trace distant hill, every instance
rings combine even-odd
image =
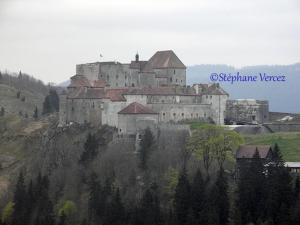
[[[267,65],[243,67],[239,69],[226,65],[201,65],[189,66],[187,69],[187,84],[200,83],[205,83],[210,82],[210,73],[230,73],[235,74],[238,72],[245,75],[259,75],[259,73],[265,73],[271,75],[285,75],[287,80],[286,82],[279,82],[281,83],[271,82],[239,83],[229,84],[231,83],[220,83],[223,88],[229,93],[231,99],[242,98],[249,98],[269,100],[270,107],[270,111],[300,113],[300,103],[298,99],[300,96],[300,63],[289,65],[275,65],[271,66]]]
[[[0,73],[0,108],[4,108],[6,115],[20,115],[26,117],[32,117],[36,106],[38,109],[39,113],[42,112],[42,105],[45,97],[48,93],[48,86],[44,85],[42,81],[36,79],[26,74],[18,73],[20,74],[12,73]]]

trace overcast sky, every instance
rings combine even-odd
[[[140,58],[146,60],[158,50],[173,49],[186,65],[203,64],[228,64],[239,67],[247,65],[264,64],[291,64],[300,61],[300,0],[253,0],[249,1],[233,0],[116,0],[0,0],[0,70],[17,71],[21,70],[47,82],[52,81],[57,83],[66,80],[75,73],[75,65],[81,63],[112,60],[123,62],[128,62],[133,59],[136,52],[140,52]],[[99,54],[104,56],[101,60]]]

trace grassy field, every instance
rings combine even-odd
[[[285,161],[296,161],[300,162],[300,132],[283,132],[279,133],[260,134],[256,135],[241,135],[243,136],[245,140],[245,144],[253,145],[257,144],[268,144],[273,145],[276,143],[278,144],[284,157]],[[192,130],[201,128],[205,123],[196,121],[187,121],[186,124],[189,124]]]
[[[272,133],[268,134],[250,135],[243,135],[245,139],[246,144],[269,144],[273,145],[276,143],[278,144],[285,160],[288,161],[300,161],[300,133],[287,132],[285,133]]]

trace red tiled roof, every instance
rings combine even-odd
[[[143,71],[148,72],[154,71],[153,70],[153,69],[172,68],[186,69],[186,67],[171,49],[166,51],[159,51],[154,54],[149,60],[145,66],[143,70]]]
[[[261,158],[265,159],[269,154],[271,146],[269,145],[243,145],[237,150],[236,154],[236,158],[239,159],[244,158],[248,159],[253,158],[254,155],[256,150],[257,149],[259,153],[260,157]]]
[[[68,87],[72,88],[75,87],[87,87],[91,86],[91,85],[87,78],[82,75],[74,75],[76,76],[72,76],[71,79],[70,85]]]
[[[117,113],[120,114],[157,114],[159,113],[155,112],[151,109],[147,107],[136,102],[134,102],[132,103],[123,109],[119,112]]]
[[[112,101],[126,101],[126,100],[123,95],[127,90],[127,88],[120,88],[118,89],[106,89],[105,92],[105,97],[111,100]]]
[[[98,88],[102,88],[106,86],[107,84],[105,80],[94,80],[96,81],[91,81],[92,88],[93,87]]]
[[[105,94],[104,89],[99,89],[89,88],[81,87],[76,89],[70,93],[69,92],[68,98],[81,99],[101,99],[106,97]]]

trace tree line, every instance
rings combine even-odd
[[[244,225],[248,224],[267,225],[295,225],[300,223],[300,184],[299,177],[293,179],[285,166],[279,147],[276,144],[272,150],[272,157],[266,162],[261,159],[258,151],[254,153],[253,160],[246,161],[240,168],[238,179],[234,181],[230,173],[224,168],[223,154],[220,149],[216,157],[220,158],[215,176],[203,169],[198,168],[195,173],[191,173],[186,163],[182,164],[175,179],[175,188],[168,200],[169,204],[165,203],[166,193],[162,186],[151,177],[147,177],[147,182],[143,183],[140,195],[133,199],[127,199],[124,194],[126,187],[121,186],[113,176],[101,177],[95,171],[91,171],[83,180],[85,187],[86,214],[81,217],[76,217],[76,209],[77,199],[69,200],[59,205],[49,193],[50,182],[47,176],[38,175],[33,181],[29,180],[26,186],[24,179],[24,173],[20,174],[14,190],[13,198],[3,210],[1,223],[8,225],[65,225],[77,224],[88,225],[108,224],[121,225],[227,225]],[[141,138],[139,150],[137,154],[138,166],[145,177],[151,169],[148,162],[150,156],[155,149],[156,141],[150,129],[146,129]],[[93,134],[89,134],[83,146],[84,149],[78,161],[85,171],[90,170],[89,166],[98,154],[97,149],[102,142]],[[223,131],[210,131],[210,135],[224,135]],[[200,156],[207,160],[207,153],[210,157],[214,157],[207,152]],[[237,140],[236,136],[225,133],[226,137],[232,137]],[[204,143],[193,140],[189,143],[195,144]],[[203,150],[211,151],[207,145]]]

